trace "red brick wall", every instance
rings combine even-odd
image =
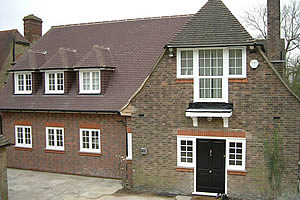
[[[82,114],[73,114],[27,113],[18,113],[8,112],[3,114],[3,134],[13,142],[15,141],[14,127],[16,124],[23,125],[31,125],[32,129],[33,147],[31,151],[24,151],[24,149],[16,148],[12,146],[8,148],[8,167],[54,172],[93,176],[119,178],[116,155],[126,155],[126,127],[125,118],[118,115],[104,115]],[[80,141],[79,128],[100,128],[101,146],[101,155],[93,156],[79,153],[80,147],[79,141]],[[46,151],[46,139],[45,126],[64,127],[65,152]]]
[[[300,103],[287,89],[258,53],[251,53],[247,52],[247,81],[235,81],[229,80],[229,103],[233,103],[234,107],[233,115],[229,120],[229,128],[224,128],[222,118],[214,118],[209,122],[204,118],[198,118],[198,127],[193,127],[192,119],[184,116],[189,103],[193,101],[193,81],[177,81],[176,76],[176,56],[169,58],[167,52],[162,58],[145,85],[132,102],[133,113],[131,118],[133,138],[133,185],[136,190],[149,190],[153,192],[165,192],[191,194],[194,190],[194,172],[177,169],[177,133],[181,130],[197,135],[203,135],[207,133],[223,133],[240,132],[246,139],[246,167],[247,173],[228,173],[228,196],[246,199],[260,199],[270,191],[267,179],[267,171],[264,160],[264,143],[267,137],[272,133],[272,129],[277,122],[280,127],[279,136],[284,138],[285,152],[285,168],[283,178],[283,185],[288,185],[285,190],[295,190],[297,185],[297,170],[299,153],[300,117]],[[257,59],[261,65],[256,69],[251,69],[249,65],[250,59]],[[145,147],[148,151],[147,155],[140,155],[140,147]],[[274,117],[281,117],[275,121]]]

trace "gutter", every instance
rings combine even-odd
[[[1,112],[18,112],[22,113],[31,112],[50,113],[66,113],[75,114],[73,113],[80,114],[120,114],[120,111],[95,111],[77,110],[56,110],[38,109],[0,109]]]
[[[256,48],[260,54],[264,59],[266,62],[271,68],[283,84],[294,97],[300,102],[300,97],[299,97],[294,93],[283,79],[279,73],[277,71],[273,65],[265,54],[262,50],[260,47],[259,49],[256,45],[255,49]]]

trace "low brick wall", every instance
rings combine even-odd
[[[7,166],[6,151],[6,147],[0,147],[0,200],[7,200],[8,198],[8,193],[7,176]]]

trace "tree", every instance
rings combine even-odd
[[[285,67],[284,74],[284,78],[294,92],[300,97],[300,2],[295,0],[291,0],[289,4],[284,5],[281,14],[281,33],[285,41],[285,48],[287,65]],[[261,4],[247,12],[246,12],[244,17],[242,17],[244,25],[255,32],[257,38],[262,39],[267,39],[267,10],[266,5]]]

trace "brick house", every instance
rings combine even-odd
[[[53,27],[26,52],[9,71],[10,75],[7,83],[0,95],[0,107],[2,116],[3,134],[15,144],[8,148],[8,167],[54,172],[102,177],[121,178],[119,167],[121,162],[120,157],[127,157],[128,169],[130,173],[131,150],[126,150],[131,143],[130,109],[123,109],[146,78],[164,50],[164,46],[176,31],[186,23],[190,16],[175,16],[80,24]]]
[[[0,107],[3,119],[3,134],[16,144],[8,149],[8,167],[103,177],[120,178],[118,156],[127,156],[128,170],[134,189],[181,194],[196,194],[215,195],[219,193],[251,199],[265,196],[269,190],[266,178],[266,168],[263,158],[263,143],[277,123],[280,127],[279,132],[285,143],[285,161],[284,182],[294,188],[296,187],[299,150],[299,98],[293,95],[280,76],[282,63],[280,48],[272,45],[280,40],[277,29],[276,22],[270,23],[271,35],[267,45],[260,45],[250,36],[221,0],[209,0],[196,15],[163,17],[69,25],[53,27],[24,55],[10,71],[9,81],[0,95]],[[268,6],[272,10],[279,8],[279,0]]]
[[[281,76],[283,63],[280,42],[280,0],[268,1],[268,40],[265,46],[259,44],[252,38],[228,9],[221,0],[209,0],[166,44],[165,50],[161,57],[140,89],[130,103],[132,114],[131,118],[133,151],[133,187],[137,190],[155,191],[165,193],[206,195],[215,196],[219,193],[225,193],[232,197],[247,199],[260,199],[271,195],[267,179],[267,170],[264,158],[264,143],[271,135],[275,127],[279,126],[279,136],[283,138],[285,166],[283,174],[283,185],[289,185],[284,190],[296,190],[298,178],[297,173],[299,154],[300,116],[300,105],[299,100],[283,81]]]

